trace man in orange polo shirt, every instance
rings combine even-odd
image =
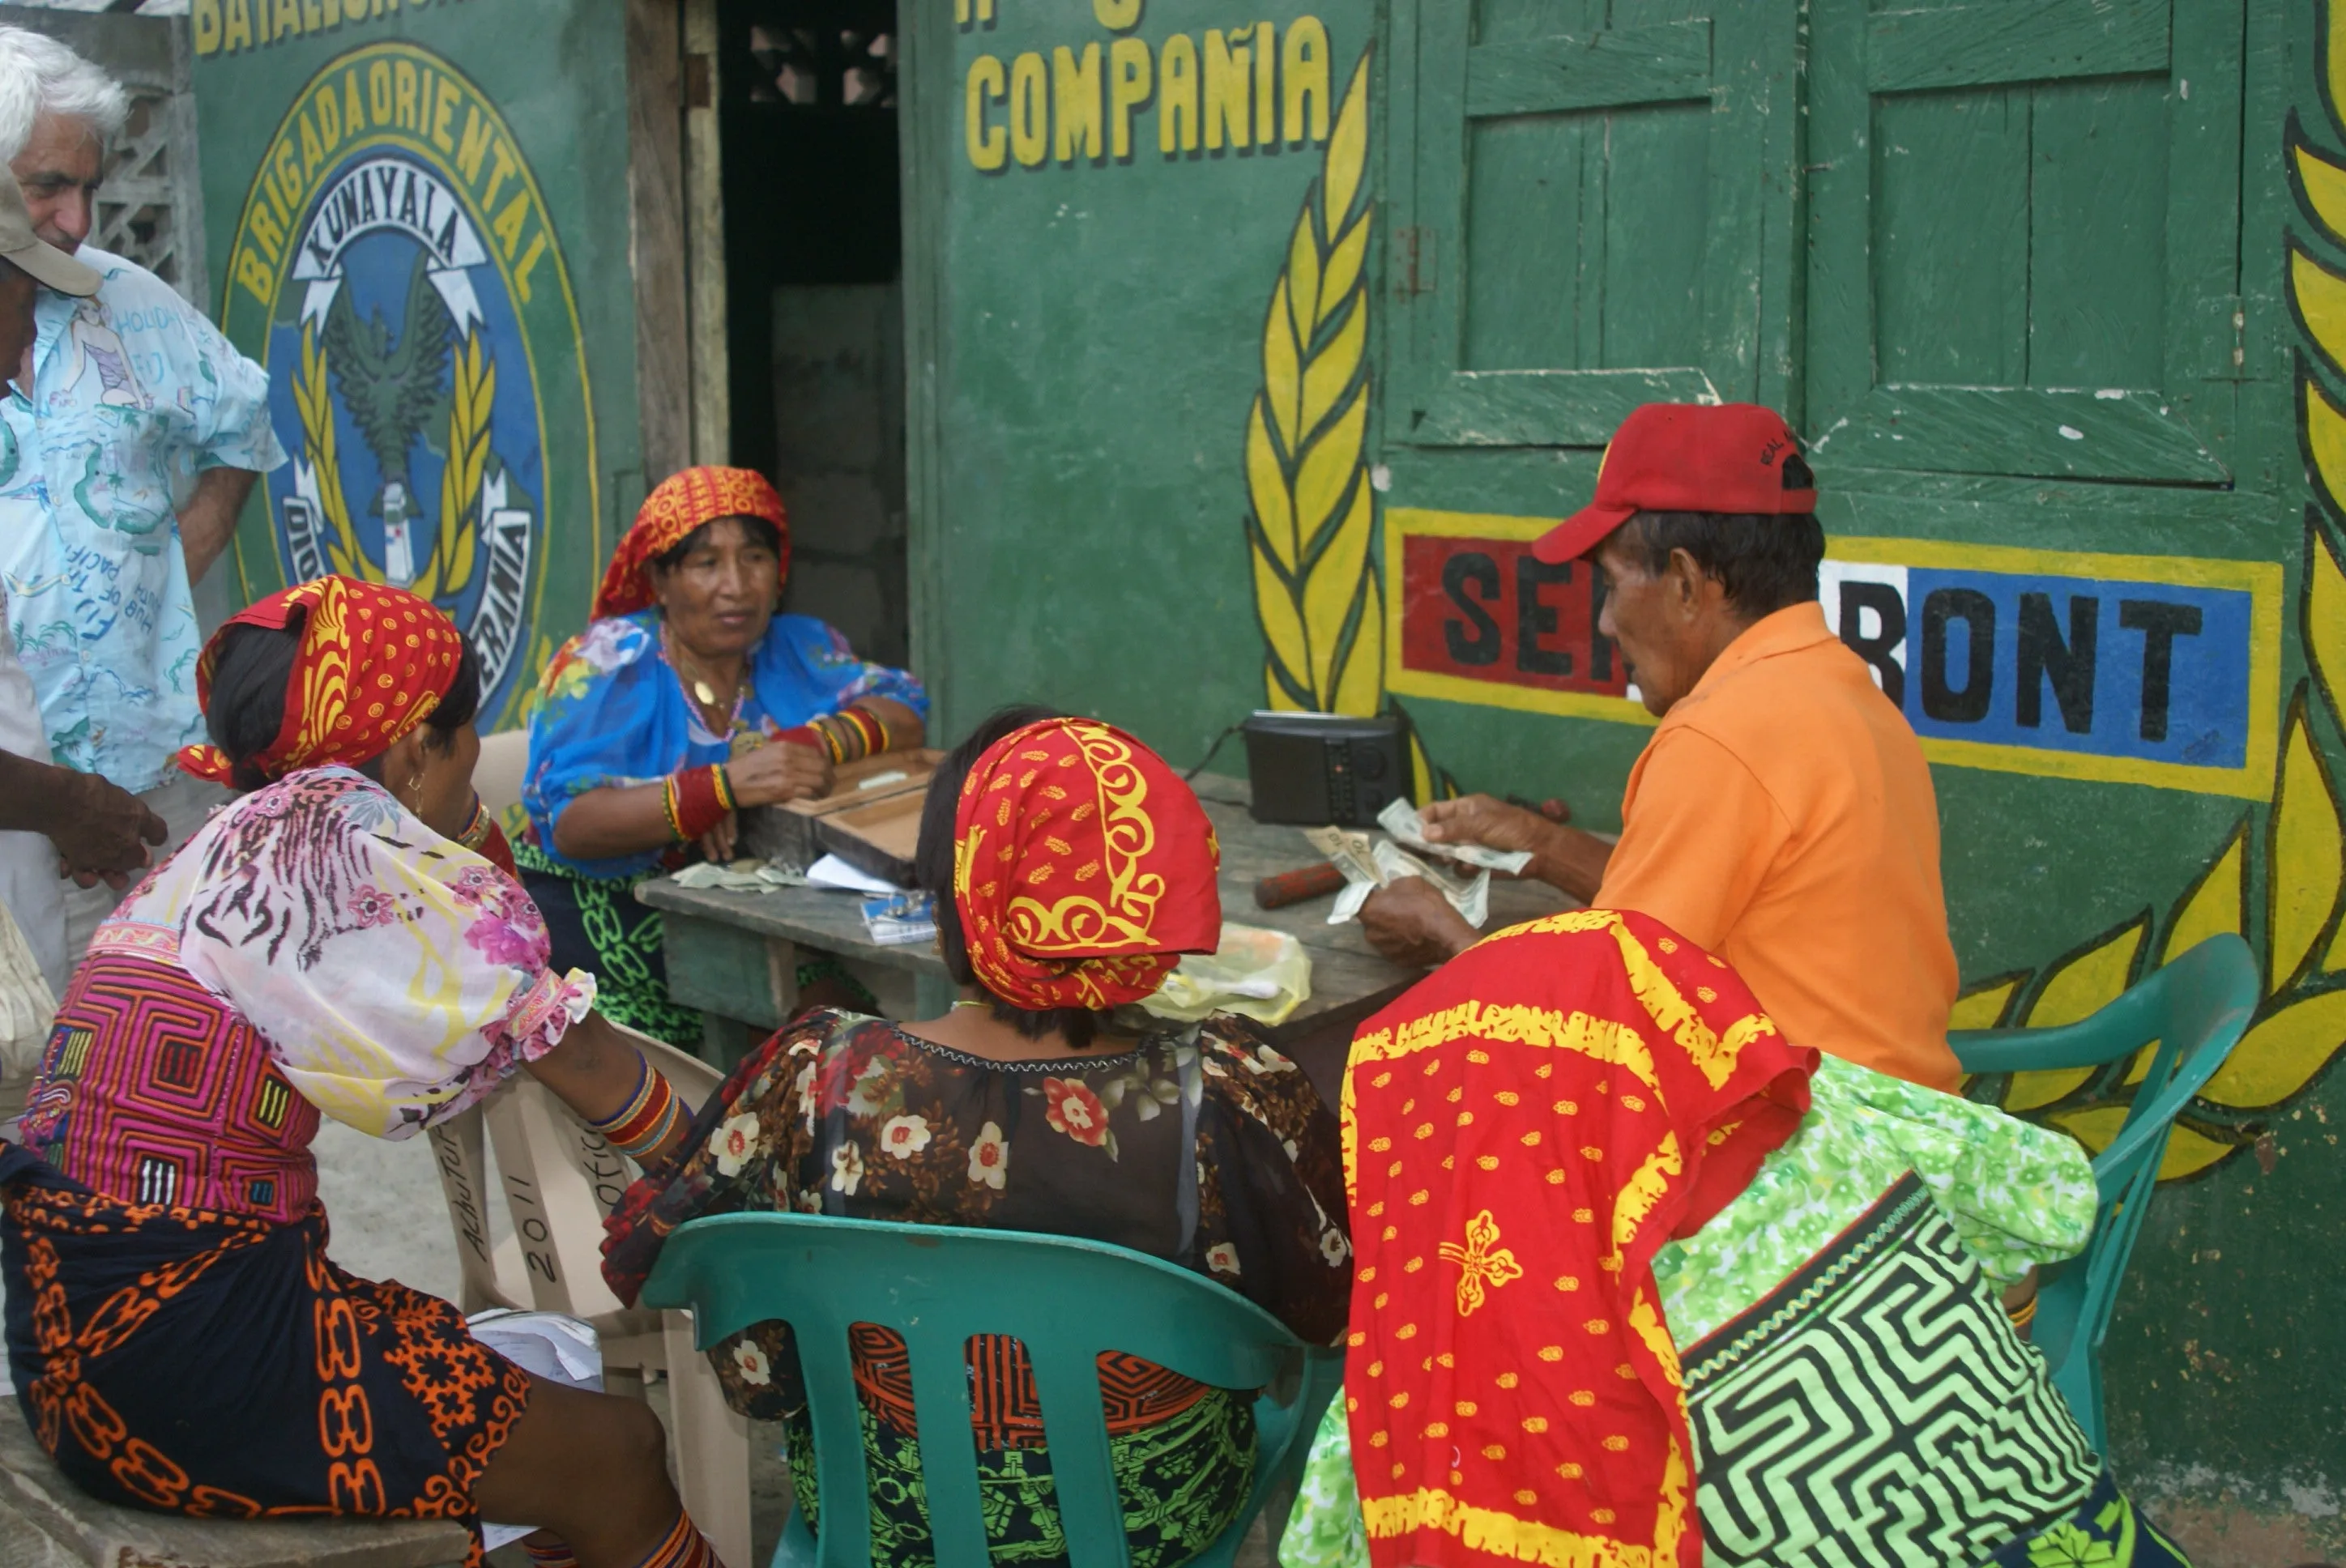
[[[1644,705],[1662,720],[1628,777],[1617,844],[1481,794],[1426,806],[1427,839],[1532,851],[1532,874],[1597,907],[1636,910],[1657,918],[1730,962],[1790,1039],[1923,1084],[1953,1090],[1960,1074],[1944,1033],[1958,984],[1940,880],[1939,823],[1932,779],[1914,734],[1861,660],[1828,630],[1816,595],[1824,536],[1814,516],[1813,478],[1783,420],[1764,407],[1648,404],[1632,412],[1608,447],[1593,503],[1538,541],[1534,553],[1549,564],[1593,555],[1609,581],[1598,629],[1620,647]],[[1360,916],[1372,945],[1397,962],[1441,962],[1480,937],[1428,883],[1413,878],[1376,893]]]

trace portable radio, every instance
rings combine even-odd
[[[1373,827],[1379,811],[1396,798],[1412,798],[1407,723],[1398,716],[1350,716],[1327,713],[1258,710],[1241,724],[1252,795],[1251,815],[1257,821],[1312,826]]]

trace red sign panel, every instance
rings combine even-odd
[[[1400,662],[1403,670],[1427,675],[1553,691],[1611,697],[1626,696],[1627,675],[1616,646],[1595,630],[1602,601],[1600,574],[1586,561],[1547,565],[1535,559],[1529,540],[1403,533],[1400,535]]]

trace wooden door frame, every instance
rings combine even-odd
[[[944,487],[941,393],[950,369],[944,259],[955,102],[954,74],[955,25],[948,8],[911,0],[897,0],[897,106],[901,179],[903,351],[904,355],[907,619],[911,666],[923,679],[931,698],[931,736],[954,733],[959,723],[944,628],[945,539],[950,526]]]

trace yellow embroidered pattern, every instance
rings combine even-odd
[[[1468,1001],[1402,1024],[1397,1032],[1381,1031],[1355,1041],[1348,1063],[1348,1075],[1366,1064],[1431,1050],[1467,1036],[1550,1049],[1571,1050],[1629,1071],[1649,1088],[1659,1091],[1650,1051],[1634,1028],[1582,1013],[1514,1004],[1497,1005]]]
[[[1667,1191],[1671,1179],[1682,1174],[1685,1165],[1675,1133],[1666,1133],[1660,1145],[1648,1155],[1620,1192],[1614,1209],[1612,1231],[1613,1253],[1603,1264],[1607,1269],[1619,1269],[1623,1255],[1638,1228]]]
[[[1384,1540],[1433,1529],[1455,1537],[1471,1550],[1547,1568],[1672,1568],[1678,1560],[1676,1542],[1683,1525],[1668,1536],[1668,1550],[1658,1550],[1602,1535],[1584,1534],[1461,1502],[1443,1488],[1422,1488],[1413,1492],[1384,1498],[1362,1498],[1362,1509],[1369,1535]],[[1681,1498],[1684,1487],[1683,1464],[1678,1465],[1677,1480]],[[1672,1508],[1667,1491],[1663,1507],[1667,1513]]]
[[[1437,1252],[1443,1261],[1460,1265],[1463,1273],[1457,1287],[1458,1311],[1463,1319],[1484,1304],[1487,1291],[1522,1278],[1525,1272],[1512,1250],[1496,1246],[1501,1234],[1490,1209],[1479,1211],[1465,1226],[1464,1243],[1441,1242]]]
[[[1716,1089],[1726,1083],[1743,1047],[1754,1039],[1776,1033],[1775,1025],[1764,1013],[1752,1013],[1736,1021],[1723,1037],[1714,1033],[1615,911],[1584,909],[1526,922],[1484,939],[1485,943],[1531,934],[1602,931],[1612,936],[1620,951],[1630,988],[1657,1026],[1668,1031]]]
[[[1009,901],[1005,917],[1006,933],[1020,950],[1039,955],[1066,951],[1096,955],[1102,948],[1120,944],[1144,949],[1149,944],[1155,908],[1166,891],[1162,875],[1140,871],[1140,863],[1155,847],[1154,821],[1145,808],[1148,787],[1126,742],[1104,725],[1070,721],[1064,728],[1080,744],[1083,760],[1091,776],[1107,847],[1108,881],[1102,898],[1076,892],[1052,905],[1023,894]],[[973,857],[979,834],[970,834]]]
[[[1680,1365],[1673,1339],[1658,1310],[1641,1285],[1634,1290],[1627,1319],[1632,1330],[1656,1358],[1672,1389],[1683,1389]]]

